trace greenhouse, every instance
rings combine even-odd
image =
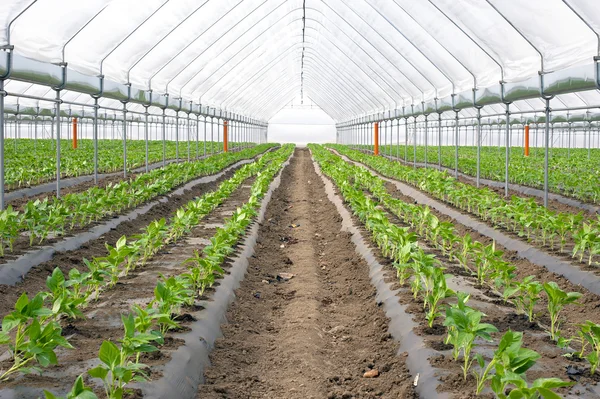
[[[600,397],[600,55],[600,6],[593,0],[1,0],[0,13],[0,399],[263,398],[454,398],[543,399]]]

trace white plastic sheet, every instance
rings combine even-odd
[[[202,104],[267,119],[301,91],[337,120],[429,101],[472,89],[497,85],[499,81],[518,82],[544,72],[549,72],[592,63],[599,50],[600,12],[596,0],[326,0],[23,0],[3,0],[0,10],[0,45],[14,45],[15,54],[50,63],[65,62],[74,70],[93,76],[103,74],[107,79]],[[598,100],[598,92],[566,96],[553,102],[559,107],[578,107]],[[6,89],[37,95],[53,95],[52,91],[10,83]],[[88,104],[92,102],[88,94],[63,94],[68,100]],[[541,100],[515,104],[514,109],[525,111],[539,107]],[[113,100],[100,101],[118,108],[122,104]],[[495,113],[503,106],[485,107]]]

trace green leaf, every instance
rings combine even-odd
[[[99,353],[99,359],[108,366],[112,370],[120,363],[121,359],[121,355],[120,351],[116,345],[109,341],[103,341]]]
[[[91,377],[96,378],[98,378],[104,380],[107,376],[109,372],[110,371],[102,366],[98,366],[89,370],[88,369],[88,373]]]

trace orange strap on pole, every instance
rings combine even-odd
[[[375,156],[379,155],[379,124],[377,121],[374,125],[374,154]]]
[[[524,146],[525,150],[524,154],[527,158],[529,155],[529,125],[527,125],[525,126],[524,137],[524,142],[525,140]]]
[[[228,152],[228,121],[225,120],[223,124],[223,136],[224,148],[224,152]]]
[[[73,118],[72,124],[73,128],[73,144],[72,142],[73,149],[76,149],[77,147],[77,118]]]

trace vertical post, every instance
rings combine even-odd
[[[187,117],[187,153],[188,151],[187,157],[187,161],[190,162],[190,137],[191,125],[190,116],[188,112]]]
[[[416,168],[416,162],[417,144],[417,136],[418,132],[417,123],[417,116],[414,116],[414,123],[413,142],[413,168]]]
[[[98,101],[98,97],[94,97],[94,122],[93,129],[94,151],[94,183],[98,185],[98,112],[99,108]]]
[[[476,187],[479,188],[480,186],[480,175],[481,153],[481,141],[482,137],[481,126],[481,108],[477,106],[477,133],[476,131],[477,139],[477,157],[476,164],[477,162],[476,179]]]
[[[206,157],[207,153],[206,138],[207,140],[207,116],[204,116],[204,143],[203,152],[203,156]]]
[[[442,142],[442,115],[440,112],[438,115],[438,166],[439,170],[441,170],[442,162],[441,150]]]
[[[126,134],[127,130],[127,123],[126,114],[127,112],[126,103],[123,103],[123,165],[124,177],[127,177],[127,138]]]
[[[375,122],[374,127],[374,154],[375,156],[379,155],[379,122]]]
[[[197,117],[196,120],[196,160],[198,160],[199,156],[199,125],[200,127],[199,120],[199,114],[197,114],[196,117]]]
[[[39,111],[39,107],[38,105],[36,115],[34,119],[34,154],[37,154],[37,143],[38,123]],[[42,125],[42,130],[43,128],[43,123]],[[1,92],[0,95],[2,95]]]
[[[550,128],[549,124],[550,118],[550,98],[546,98],[545,117],[545,149],[544,172],[544,206],[547,207],[548,205],[548,194],[549,172],[549,144]]]
[[[149,170],[149,120],[148,122],[149,116],[148,107],[145,107],[145,124],[144,128],[145,150],[145,171],[148,172]]]
[[[179,141],[179,111],[176,111],[175,126],[175,131],[176,151],[176,162],[179,163],[179,145],[178,147]]]
[[[76,116],[72,121],[72,126],[73,132],[72,130],[73,135],[72,142],[72,147],[73,149],[77,149],[77,142],[78,136],[77,138],[78,130],[77,132],[78,127],[77,122],[78,122]]]
[[[399,149],[400,131],[399,127],[400,125],[400,119],[396,119],[397,123],[396,135],[397,137],[396,150],[396,159],[398,162],[399,158]]]
[[[214,119],[215,118],[211,117],[211,141],[210,139],[211,145],[211,155],[214,154],[214,148],[215,150],[214,141]]]
[[[424,160],[425,168],[429,167],[428,166],[428,115],[425,115],[425,136],[424,140],[425,148],[425,153]]]
[[[166,110],[167,109],[163,108],[162,121],[162,144],[163,154],[162,159],[163,167],[167,166],[166,165]]]
[[[407,160],[407,156],[408,138],[408,117],[405,117],[405,142],[404,161],[406,164]]]
[[[223,150],[224,152],[228,152],[228,122],[229,121],[225,120],[223,122]]]
[[[5,123],[4,118],[5,104],[4,99],[5,95],[4,88],[4,80],[0,78],[0,210],[5,210],[5,193],[4,184],[5,182],[4,153]]]
[[[60,199],[60,189],[61,167],[61,158],[60,137],[61,139],[60,130],[61,126],[60,113],[60,90],[56,90],[56,106],[55,104],[56,110],[56,197]]]
[[[527,124],[524,129],[524,155],[525,157],[529,157],[529,125]]]
[[[509,193],[509,166],[510,158],[509,160],[510,152],[510,105],[508,102],[506,105],[506,126],[505,149],[505,197],[508,197]]]
[[[458,150],[459,143],[459,112],[455,110],[455,178],[458,178],[458,169],[459,149]]]
[[[568,122],[568,151],[567,156],[568,154],[568,159],[570,159],[571,145],[572,124],[571,122],[570,122]]]

